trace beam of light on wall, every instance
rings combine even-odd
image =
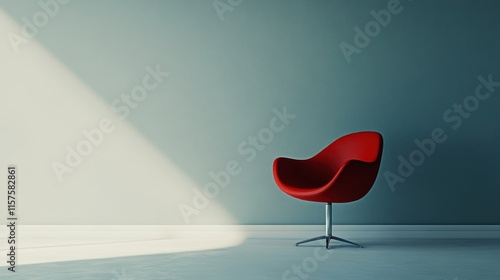
[[[1,121],[0,162],[2,170],[7,164],[16,164],[19,170],[18,215],[20,224],[35,225],[69,225],[73,224],[88,225],[105,224],[122,225],[148,225],[162,217],[166,225],[186,224],[178,209],[180,202],[189,203],[193,198],[193,188],[199,187],[190,178],[135,129],[112,112],[109,106],[56,58],[32,38],[16,55],[5,35],[10,31],[20,33],[20,26],[0,9],[0,33],[3,38],[0,42],[1,61],[0,66],[0,115]],[[62,183],[58,180],[51,165],[55,160],[64,164],[67,153],[66,146],[75,148],[84,137],[81,131],[96,129],[103,118],[109,118],[117,128],[111,133],[105,134],[102,143],[95,147],[70,174],[64,174]],[[209,206],[201,211],[200,218],[194,223],[203,224],[237,224],[232,216],[212,198]],[[210,242],[200,242],[198,247],[189,246],[189,250],[205,250],[237,245],[244,237],[232,230],[233,235],[230,241]],[[3,206],[6,199],[6,191],[1,190],[0,197]],[[0,220],[6,221],[6,211],[0,211]],[[22,249],[22,231],[19,236]],[[78,259],[78,252],[73,256]],[[24,253],[29,254],[30,248]]]

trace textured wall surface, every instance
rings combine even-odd
[[[334,224],[500,224],[499,110],[500,106],[500,4],[496,1],[272,1],[260,0],[176,1],[40,1],[0,1],[0,76],[0,93],[2,97],[0,159],[1,169],[15,163],[19,170],[19,214],[23,224],[321,224],[324,220],[323,205],[296,200],[283,194],[273,183],[271,164],[276,156],[308,158],[338,137],[358,130],[377,130],[386,138],[380,174],[371,192],[359,202],[334,206]],[[2,190],[0,196],[3,206],[7,196]]]

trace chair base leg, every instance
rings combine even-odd
[[[301,244],[324,239],[326,240],[326,249],[329,249],[329,245],[331,240],[335,240],[346,243],[356,246],[360,248],[364,248],[362,246],[356,243],[331,235],[322,235],[324,236],[320,236],[304,240],[297,243],[296,242],[296,246],[298,246]]]

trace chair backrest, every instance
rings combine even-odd
[[[349,160],[358,160],[366,162],[374,162],[380,159],[382,151],[383,140],[380,133],[371,131],[365,131],[361,132],[357,132],[346,135],[336,140],[329,145],[312,158],[316,160],[323,162],[327,161],[336,168],[339,167]]]

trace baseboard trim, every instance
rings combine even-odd
[[[19,225],[18,236],[24,239],[82,239],[90,240],[94,239],[105,240],[147,240],[181,238],[215,238],[219,236],[236,235],[248,238],[304,238],[321,235],[324,231],[324,225]],[[500,238],[500,225],[335,225],[332,234],[347,238]]]
[[[342,236],[348,238],[446,238],[500,238],[500,225],[338,225],[333,227],[333,235]],[[320,235],[325,232],[324,225],[301,225],[297,226],[248,226],[244,231],[247,237],[252,238],[297,238],[310,237]]]

